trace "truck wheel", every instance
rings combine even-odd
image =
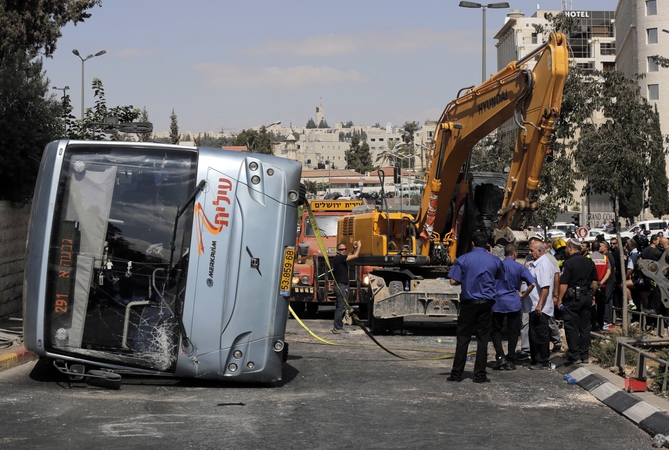
[[[304,314],[305,308],[305,303],[303,302],[294,302],[290,305],[296,315],[301,316]]]
[[[308,313],[312,314],[316,314],[318,310],[319,306],[317,303],[307,303],[306,305],[306,309]]]

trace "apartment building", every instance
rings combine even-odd
[[[617,52],[615,61],[617,69],[625,74],[628,78],[635,79],[637,74],[643,75],[638,81],[642,95],[648,100],[650,104],[657,108],[660,115],[661,128],[663,136],[669,134],[669,68],[661,68],[653,56],[658,55],[669,59],[669,2],[653,0],[619,0],[615,13],[616,46]]]

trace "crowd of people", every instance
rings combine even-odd
[[[495,351],[495,360],[492,364],[492,370],[515,370],[517,361],[529,361],[529,368],[535,370],[551,370],[550,354],[561,350],[563,344],[558,322],[562,322],[568,349],[565,356],[567,365],[589,362],[591,329],[605,332],[613,330],[613,307],[622,307],[623,289],[627,291],[629,309],[642,310],[651,314],[666,314],[659,288],[638,269],[638,259],[658,261],[669,247],[669,237],[665,237],[663,232],[652,234],[643,231],[632,238],[622,238],[622,262],[617,237],[607,242],[600,235],[593,243],[583,242],[568,234],[565,238],[545,239],[534,237],[529,241],[529,253],[523,262],[518,261],[518,249],[512,243],[505,246],[503,260],[489,252],[485,234],[477,232],[472,235],[473,250],[459,257],[449,272],[450,284],[461,286],[460,311],[458,318],[456,352],[448,381],[462,381],[468,348],[472,335],[476,336],[477,346],[474,369],[474,383],[487,383],[487,343],[492,340]],[[503,348],[502,331],[505,321],[507,332],[507,349]]]

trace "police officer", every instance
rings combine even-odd
[[[557,306],[563,311],[564,325],[567,343],[569,348],[567,356],[567,364],[572,364],[578,362],[588,362],[589,358],[590,338],[590,316],[591,308],[595,303],[594,295],[598,287],[597,272],[593,261],[580,253],[581,243],[578,239],[572,238],[567,241],[567,258],[564,263],[560,283],[559,295]]]
[[[501,260],[486,251],[487,238],[484,233],[477,231],[472,234],[473,250],[457,258],[448,275],[451,285],[461,285],[460,308],[457,323],[457,334],[456,349],[450,376],[446,380],[456,382],[462,381],[463,373],[465,367],[468,348],[472,334],[476,334],[477,349],[474,367],[474,383],[484,383],[489,381],[486,370],[487,354],[487,348],[492,325],[492,307],[496,297],[496,282],[504,280],[505,270]]]

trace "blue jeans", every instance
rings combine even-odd
[[[334,317],[334,329],[343,329],[343,318],[346,312],[346,308],[342,294],[345,296],[347,295],[347,291],[348,285],[339,283],[335,286],[336,300],[336,307]]]

